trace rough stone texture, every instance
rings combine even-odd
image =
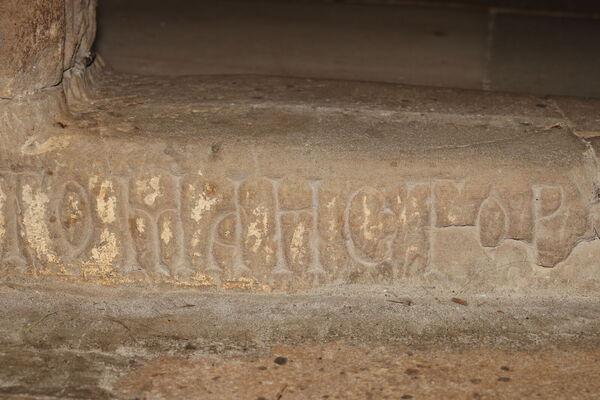
[[[60,84],[63,78],[63,72],[68,71],[87,59],[96,34],[96,23],[95,18],[96,0],[37,0],[24,2],[16,0],[3,0],[0,4],[0,66],[0,98],[10,99],[16,96],[24,96]]]
[[[64,62],[63,69],[67,70],[72,67],[79,61],[83,60],[89,56],[89,52],[92,47],[96,34],[96,0],[65,0],[66,21]]]
[[[0,4],[0,70],[0,97],[7,98],[55,85],[62,80],[65,28],[65,15],[64,0],[34,0],[25,2],[18,0],[3,0]]]
[[[6,164],[10,165],[10,155],[17,149],[23,146],[30,140],[38,140],[47,136],[55,135],[60,132],[60,121],[66,121],[70,116],[63,91],[61,87],[44,90],[45,91],[20,98],[11,100],[0,100],[0,157]]]
[[[598,170],[594,139],[576,137],[564,112],[549,99],[545,107],[534,97],[386,85],[253,77],[160,79],[106,74],[89,102],[79,103],[72,117],[55,121],[52,129],[30,135],[22,144],[7,149],[0,182],[4,273],[114,283],[147,282],[262,290],[303,290],[327,284],[416,282],[483,291],[508,290],[523,292],[540,289],[565,290],[595,293],[599,287]]]
[[[63,85],[28,96],[2,101],[0,111],[0,269],[5,276],[51,277],[108,283],[165,282],[182,286],[282,290],[304,290],[330,284],[395,284],[409,282],[486,291],[572,290],[594,294],[600,285],[598,230],[599,176],[594,131],[597,102],[564,98],[542,100],[534,97],[388,85],[271,78],[203,78],[159,79],[110,74],[96,80],[102,60],[87,57],[95,31],[94,1],[68,2],[31,6],[22,13],[44,33],[37,39],[27,30],[22,37],[38,44],[51,39],[60,44],[60,70],[65,70]],[[3,7],[16,13],[16,3],[4,2]],[[38,81],[30,80],[26,87],[31,92]],[[54,22],[59,29],[40,29]]]
[[[0,158],[3,164],[16,168],[14,150],[31,146],[37,140],[44,140],[59,133],[64,126],[63,121],[71,118],[66,101],[74,103],[85,99],[94,75],[103,66],[102,59],[89,56],[95,33],[95,0],[75,1],[34,1],[25,3],[8,0],[0,3],[0,88]]]
[[[595,298],[573,296],[501,296],[477,295],[409,285],[399,288],[355,285],[316,290],[304,295],[239,293],[210,290],[173,290],[143,286],[131,288],[110,288],[76,284],[38,285],[14,279],[0,283],[0,388],[0,398],[73,399],[188,399],[275,398],[285,385],[282,399],[329,398],[397,398],[407,394],[419,398],[474,398],[476,392],[483,398],[563,398],[594,399],[598,391],[598,357],[600,309]],[[275,364],[275,357],[287,357],[286,364]],[[450,301],[458,295],[467,305]]]
[[[125,398],[139,397],[192,399],[205,396],[215,399],[228,399],[238,397],[253,399],[404,399],[519,399],[550,398],[593,399],[600,390],[597,380],[599,351],[563,350],[547,350],[534,353],[479,350],[462,351],[418,350],[411,347],[352,347],[339,342],[325,345],[275,347],[266,355],[222,358],[206,357],[198,359],[168,356],[158,358],[122,378],[116,386],[115,392]],[[287,363],[280,365],[274,360],[282,360],[283,354]]]
[[[556,105],[570,122],[573,131],[579,136],[585,138],[591,138],[600,136],[600,99],[564,97],[554,99]]]
[[[161,79],[101,73],[102,60],[87,57],[93,33],[93,2],[67,1],[62,84],[39,92],[32,74],[22,78],[29,95],[0,101],[0,310],[0,397],[36,399],[229,398],[442,398],[593,398],[597,395],[600,267],[599,228],[598,103],[584,99],[548,98],[375,84],[250,77],[200,77]]]

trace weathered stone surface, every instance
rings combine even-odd
[[[511,381],[513,365],[531,354],[505,350],[576,345],[576,351],[544,354],[514,373],[523,393],[589,395],[584,379],[538,368],[552,358],[554,364],[578,362],[578,374],[593,376],[598,339],[597,294],[600,287],[600,171],[593,125],[595,102],[559,98],[552,108],[537,107],[531,97],[368,84],[251,77],[168,79],[149,79],[115,75],[97,76],[102,60],[87,56],[94,29],[94,1],[67,1],[62,83],[50,89],[33,75],[19,77],[20,91],[0,101],[0,309],[0,354],[4,367],[0,376],[0,397],[120,398],[157,396],[197,397],[199,392],[228,398],[240,392],[228,382],[244,382],[243,394],[302,397],[313,372],[334,360],[330,374],[339,392],[370,396],[373,382],[404,372],[401,387],[412,384],[411,395],[434,392],[416,381],[416,368],[427,368],[423,378],[447,377],[447,365],[459,371],[441,384],[450,387],[467,374],[492,379],[481,388],[489,393]],[[270,345],[284,343],[296,345],[342,340],[374,349],[372,353],[337,345],[273,348],[291,358],[286,368],[261,366],[274,357],[255,358]],[[446,352],[428,351],[440,365],[432,370],[398,344],[460,348],[462,352],[448,364]],[[175,287],[292,291],[315,289],[311,294],[247,294],[167,289]],[[464,371],[455,367],[489,358],[502,359],[502,377],[495,381],[497,365]],[[266,389],[266,375],[288,382],[277,392]],[[210,352],[210,361],[191,364],[178,358],[198,358]],[[171,385],[180,376],[196,380],[194,385]],[[349,371],[367,384],[348,385]],[[374,376],[368,368],[390,370],[389,376]],[[398,385],[384,385],[381,393],[398,393]],[[242,352],[244,358],[223,360],[223,355]],[[534,385],[547,376],[557,385]],[[89,286],[83,282],[100,282],[117,288]],[[340,374],[334,365],[348,354]],[[176,358],[147,362],[166,353]],[[582,122],[593,129],[576,129]],[[168,290],[153,290],[158,283]]]
[[[96,34],[96,6],[97,0],[64,0],[65,4],[65,44],[64,63],[63,67],[65,71],[74,66],[79,61],[89,57],[89,52],[92,47]]]
[[[404,392],[419,397],[447,398],[450,392],[457,398],[473,398],[472,392],[493,393],[493,398],[514,398],[514,392],[523,393],[522,398],[550,398],[591,399],[598,390],[600,313],[597,297],[565,295],[510,296],[460,293],[468,307],[450,301],[453,294],[444,289],[418,286],[409,283],[392,288],[375,285],[331,286],[309,294],[263,294],[199,290],[157,290],[147,286],[114,287],[11,279],[0,284],[0,398],[120,399],[147,398],[191,399],[274,398],[286,387],[282,399],[337,398],[399,398]],[[397,295],[414,300],[410,305],[399,303]],[[284,365],[274,362],[277,356],[288,358]],[[510,381],[499,381],[498,377],[510,377]]]
[[[82,79],[84,66],[93,61],[90,51],[96,35],[96,0],[39,0],[24,2],[13,0],[8,0],[0,2],[0,78],[0,98],[8,99],[30,95],[36,91],[58,85],[62,82],[64,72],[71,78],[75,75]],[[67,92],[74,90],[73,85],[83,85],[79,82],[70,82]]]
[[[73,115],[52,130],[37,133],[8,149],[0,171],[0,216],[3,270],[7,274],[21,273],[108,282],[168,282],[181,285],[296,290],[328,284],[419,282],[438,285],[473,285],[479,290],[567,287],[585,291],[600,287],[599,243],[596,238],[598,170],[593,141],[584,142],[572,134],[560,113],[535,107],[535,98],[367,84],[257,78],[194,78],[162,81],[118,76],[105,77],[89,103],[79,103]]]
[[[65,11],[64,0],[34,0],[25,2],[17,0],[3,0],[0,4],[0,67],[0,98],[10,98],[17,95],[58,84],[62,78],[65,35]]]

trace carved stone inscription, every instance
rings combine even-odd
[[[53,176],[47,173],[0,171],[0,264],[5,271],[28,271],[38,274],[62,274],[88,277],[109,276],[125,281],[145,279],[222,285],[234,281],[254,282],[275,287],[307,287],[329,282],[352,282],[364,279],[385,281],[420,276],[436,270],[452,274],[452,268],[476,268],[494,263],[496,252],[508,243],[518,243],[531,258],[531,265],[553,267],[566,260],[588,231],[588,210],[575,188],[566,181],[559,184],[438,179],[417,181],[401,180],[394,184],[378,185],[276,176],[253,177],[231,176],[226,179],[212,180],[201,173],[176,175],[162,170],[136,172],[128,176]]]

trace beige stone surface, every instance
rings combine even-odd
[[[524,398],[595,399],[598,393],[600,312],[597,298],[571,295],[521,296],[478,295],[416,285],[397,287],[374,285],[355,285],[316,290],[306,294],[263,294],[209,290],[175,290],[168,286],[137,285],[129,288],[111,288],[80,284],[37,284],[13,277],[0,283],[0,398],[123,399],[265,398],[269,399],[338,398],[400,398],[406,394],[415,398],[486,398],[520,399]],[[286,357],[287,363],[276,364],[276,357]],[[451,300],[459,297],[462,305]]]
[[[600,99],[565,97],[559,97],[554,100],[557,106],[561,109],[565,116],[571,123],[574,132],[579,136],[585,138],[600,137],[600,113],[597,111],[600,110]]]
[[[539,107],[539,99],[523,96],[376,84],[255,77],[200,77],[161,79],[105,73],[87,101],[71,105],[71,117],[54,121],[51,129],[26,135],[5,151],[7,158],[2,170],[3,216],[3,273],[111,283],[162,282],[185,286],[277,290],[304,290],[329,284],[414,282],[484,291],[570,290],[595,294],[599,283],[597,226],[598,200],[598,169],[594,139],[582,139],[573,133],[569,119],[556,107]]]
[[[597,379],[600,354],[597,350],[585,351],[579,349],[545,350],[533,352],[479,350],[454,351],[434,350],[418,350],[411,347],[352,347],[339,342],[325,345],[274,347],[268,355],[235,357],[160,357],[137,369],[121,379],[116,390],[124,398],[166,399],[170,398],[189,399],[205,398],[218,399],[244,398],[256,400],[269,399],[521,399],[553,398],[558,399],[595,399],[600,390]]]
[[[40,38],[29,31],[18,31],[32,44],[10,60],[36,66],[26,56],[34,53],[46,62],[57,61],[30,46],[39,45],[58,57],[62,85],[23,97],[1,100],[0,109],[0,264],[2,275],[122,284],[146,283],[263,291],[300,291],[329,285],[414,283],[484,292],[503,291],[526,293],[545,290],[596,293],[600,284],[598,231],[600,178],[593,129],[598,102],[582,99],[550,98],[369,83],[249,76],[160,78],[102,72],[103,61],[88,54],[95,32],[95,1],[49,3],[24,9],[18,23],[35,25]],[[23,75],[23,89],[39,89],[33,75]],[[2,7],[17,12],[13,2],[5,2]]]
[[[252,399],[353,398],[553,398],[592,399],[597,397],[600,267],[598,138],[593,134],[598,102],[366,83],[248,76],[163,78],[123,75],[102,71],[103,59],[88,54],[95,31],[94,1],[0,2],[0,32],[13,38],[0,54],[0,86],[0,259],[0,399],[248,398]],[[12,23],[27,29],[4,23],[8,15],[19,15]]]

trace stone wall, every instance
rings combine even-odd
[[[78,61],[87,57],[95,35],[95,0],[34,0],[25,2],[17,0],[5,0],[0,3],[0,64],[0,97],[6,99],[26,95],[39,90],[61,84],[63,72],[73,67]]]
[[[95,14],[96,0],[34,0],[30,1],[7,0],[0,2],[0,84],[0,159],[6,159],[15,164],[22,160],[21,148],[51,136],[70,115],[66,102],[67,98],[72,101],[85,97],[87,75],[83,72],[95,58],[90,53],[96,30]]]
[[[34,0],[25,2],[17,0],[5,0],[0,3],[0,47],[0,98],[10,98],[59,84],[62,78],[65,40],[65,9],[64,0]]]

